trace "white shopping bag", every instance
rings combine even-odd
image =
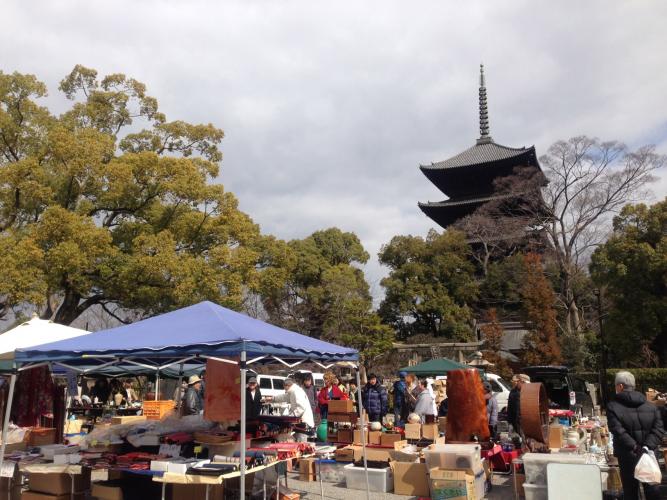
[[[660,484],[662,479],[662,474],[657,460],[653,452],[646,447],[643,447],[644,452],[640,458],[635,468],[634,475],[635,479],[641,482],[651,484]]]

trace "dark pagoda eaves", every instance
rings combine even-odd
[[[496,200],[509,199],[515,197],[515,194],[494,194],[496,195],[459,199],[453,199],[436,202],[428,202],[424,203],[420,202],[418,204],[419,208],[430,207],[443,207],[443,208],[455,206],[470,205],[480,205]]]
[[[517,159],[517,164],[532,165],[539,167],[537,160],[534,146],[518,148],[513,148],[501,145],[491,141],[480,140],[475,145],[459,154],[446,160],[428,165],[420,165],[421,171],[453,169],[476,165],[491,164],[498,162],[504,162],[511,159]]]

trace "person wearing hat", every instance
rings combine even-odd
[[[496,398],[492,390],[492,387],[489,381],[484,381],[483,385],[484,391],[484,396],[486,401],[486,405],[488,424],[489,429],[491,438],[494,438],[496,434],[496,428],[498,420],[498,403]]]
[[[513,427],[515,433],[521,434],[520,421],[520,395],[521,387],[526,383],[530,383],[530,377],[526,373],[512,376],[512,381],[514,386],[509,395],[508,400],[507,412],[508,416],[508,421]]]
[[[289,415],[301,418],[302,423],[305,424],[305,429],[306,433],[295,432],[297,441],[306,441],[308,432],[314,427],[314,418],[310,403],[306,394],[302,388],[296,384],[293,379],[287,378],[284,382],[285,393],[274,396],[268,396],[264,400],[278,403],[286,401],[289,405]]]
[[[644,394],[635,390],[635,377],[631,372],[621,371],[615,375],[615,398],[607,405],[607,418],[609,429],[613,436],[614,455],[618,458],[624,500],[639,500],[639,483],[634,476],[635,468],[642,454],[649,450],[655,451],[661,443],[664,433],[662,419],[658,410],[657,406],[647,401]],[[659,486],[643,483],[644,497],[648,500],[656,500],[661,498]]]
[[[201,395],[201,381],[200,377],[196,375],[191,375],[188,380],[188,388],[185,395],[183,409],[183,415],[198,415],[202,413],[203,409],[203,401]]]
[[[405,381],[407,374],[404,370],[399,373],[399,380],[395,381],[393,385],[394,413],[394,426],[403,427],[407,416],[407,407],[405,403],[406,382]]]
[[[248,378],[246,392],[246,419],[249,420],[256,419],[260,415],[262,407],[262,395],[257,383],[257,379],[254,375]]]

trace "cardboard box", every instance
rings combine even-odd
[[[429,497],[430,495],[428,471],[425,463],[411,462],[391,462],[390,465],[393,471],[394,483],[394,493],[398,495],[406,495],[422,497]]]
[[[437,423],[432,423],[430,424],[423,424],[421,428],[422,437],[425,439],[434,440],[439,437],[439,428]]]
[[[361,455],[361,447],[358,447],[350,445],[342,448],[337,449],[335,453],[336,461],[343,462],[353,462],[359,459]]]
[[[445,433],[446,433],[447,423],[447,417],[439,417],[438,422],[438,428],[440,432]]]
[[[377,448],[366,446],[366,456],[368,461],[389,462],[390,458],[390,451],[394,451],[389,448],[385,448],[377,447]],[[361,452],[363,459],[363,449]]]
[[[111,422],[112,425],[122,425],[134,423],[143,422],[147,420],[145,416],[139,416],[135,415],[133,416],[118,416],[112,417]]]
[[[83,493],[70,494],[56,495],[45,494],[28,490],[29,491],[24,491],[21,495],[21,500],[85,500],[85,494]]]
[[[393,446],[395,442],[402,440],[402,435],[398,433],[382,433],[381,437],[380,438],[380,445],[385,446]]]
[[[354,413],[332,413],[330,411],[327,418],[328,422],[337,423],[356,423],[358,420],[358,416]]]
[[[56,442],[56,428],[34,427],[30,429],[30,430],[27,436],[24,440],[25,442],[27,438],[27,440],[30,447],[36,447],[44,445],[55,444]]]
[[[406,423],[405,426],[405,439],[412,439],[417,440],[421,439],[421,431],[422,425],[418,424]]]
[[[474,500],[477,498],[475,490],[475,476],[471,470],[461,469],[442,469],[434,468],[429,471],[429,480],[430,494],[431,498],[441,500]]]
[[[200,484],[192,484],[188,485],[184,484],[171,484],[171,500],[194,500],[207,498],[210,500],[224,500],[224,490],[223,485],[211,485],[209,488],[209,496],[206,495],[206,485]]]
[[[362,431],[358,429],[357,429],[353,431],[353,443],[357,445],[359,445],[363,444],[362,441]],[[365,442],[367,445],[368,441],[368,431],[366,431],[363,436],[366,441]]]
[[[316,478],[316,467],[315,458],[303,458],[298,461],[299,473],[299,480],[304,481],[314,481]]]
[[[558,449],[562,448],[564,444],[563,431],[563,425],[549,425],[549,433],[548,440],[549,448]]]
[[[328,409],[329,413],[354,413],[354,402],[350,400],[330,400],[328,403]]]
[[[382,432],[380,431],[369,431],[368,434],[368,443],[372,445],[381,445],[381,440]]]
[[[352,443],[354,439],[354,433],[352,429],[339,429],[337,433],[337,442],[344,443]]]
[[[97,500],[123,500],[123,496],[122,489],[117,484],[113,483],[93,483],[92,487],[91,496]]]
[[[299,500],[300,498],[300,493],[299,493],[288,488],[281,488],[279,493],[279,497],[278,500]],[[275,498],[275,493],[272,498]]]
[[[28,475],[29,487],[32,492],[54,495],[62,495],[87,491],[90,487],[90,469],[84,469],[82,474],[71,475],[64,473],[31,473]]]
[[[514,475],[514,482],[515,498],[523,499],[525,496],[523,485],[526,479],[525,474],[518,474],[518,473]]]

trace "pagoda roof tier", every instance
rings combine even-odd
[[[473,213],[478,208],[489,201],[513,197],[513,195],[492,195],[462,199],[454,199],[437,202],[418,203],[419,208],[436,223],[445,228],[462,218]]]
[[[447,160],[429,165],[420,165],[420,169],[429,180],[442,192],[450,198],[455,198],[488,195],[494,191],[494,180],[515,174],[515,167],[531,167],[541,171],[534,147],[522,148],[512,148],[500,145],[488,140],[480,140],[475,146]]]
[[[422,170],[459,168],[473,165],[488,164],[502,160],[515,159],[519,162],[525,158],[522,157],[535,156],[535,151],[534,146],[527,148],[514,148],[498,144],[489,139],[480,139],[474,146],[446,160],[426,165],[419,165]]]

